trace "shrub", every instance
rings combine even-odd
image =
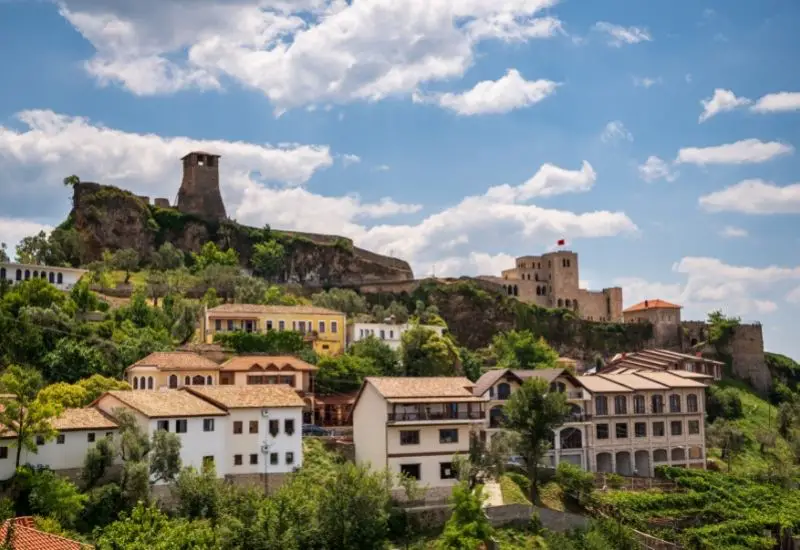
[[[612,488],[615,489],[621,488],[624,482],[624,478],[620,475],[616,473],[607,473],[606,476],[606,484]]]
[[[743,405],[738,390],[731,388],[720,389],[712,385],[709,389],[707,403],[707,410],[709,422],[713,422],[717,418],[724,418],[730,420],[741,418],[743,415]]]
[[[574,498],[580,502],[584,502],[585,498],[591,493],[594,487],[594,475],[573,464],[561,462],[556,470],[555,481],[570,497]]]
[[[522,487],[514,480],[510,477],[513,475],[524,478],[518,474],[505,474],[500,479],[500,486],[504,504],[520,504],[529,505],[530,501],[526,497],[527,492],[523,492]],[[526,478],[524,482],[527,482],[529,488],[529,482]]]

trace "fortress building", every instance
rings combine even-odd
[[[622,289],[618,287],[607,288],[600,291],[591,291],[579,288],[578,254],[570,251],[558,251],[537,256],[524,256],[516,259],[516,267],[502,271],[502,277],[490,276],[480,276],[479,278],[502,285],[509,296],[513,296],[522,301],[549,308],[565,308],[573,310],[586,320],[622,322]]]
[[[226,210],[221,196],[219,180],[219,155],[196,151],[188,154],[182,158],[183,164],[183,175],[176,206],[181,213],[192,214],[209,221],[220,221],[226,219]]]

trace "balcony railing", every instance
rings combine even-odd
[[[408,412],[388,413],[388,422],[414,421],[445,420],[482,420],[486,414],[482,411],[412,411]]]
[[[584,398],[584,394],[582,390],[574,390],[572,391],[568,391],[567,394],[567,398],[570,399],[582,399]]]
[[[592,415],[587,413],[571,413],[565,421],[565,423],[576,422],[586,422],[591,421]]]

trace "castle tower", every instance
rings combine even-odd
[[[220,156],[198,151],[188,153],[183,159],[183,174],[181,186],[178,194],[177,207],[180,212],[188,214],[193,214],[207,220],[214,221],[222,220],[227,217],[219,186],[219,162]]]

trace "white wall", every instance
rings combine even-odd
[[[388,413],[386,401],[371,384],[367,384],[360,396],[353,412],[353,434],[356,463],[371,464],[373,469],[380,470],[386,467],[386,437]]]
[[[453,455],[438,455],[436,456],[423,456],[413,457],[391,458],[388,461],[388,466],[391,473],[399,475],[401,471],[401,465],[406,464],[420,464],[420,477],[418,483],[419,486],[432,488],[439,487],[449,487],[457,484],[459,479],[441,479],[441,463],[453,463]]]
[[[187,417],[187,432],[177,434],[181,441],[181,458],[183,467],[191,466],[198,470],[202,469],[204,456],[213,456],[217,472],[217,476],[221,477],[228,473],[222,467],[226,452],[224,432],[226,428],[227,417],[223,416],[208,417]],[[169,431],[175,434],[176,422],[179,418],[151,418],[148,423],[148,436],[152,437],[157,428],[159,420],[169,421]],[[204,418],[214,418],[214,432],[203,432],[203,422]]]
[[[269,408],[267,417],[262,416],[260,408],[232,409],[229,416],[225,418],[225,426],[224,437],[225,441],[224,456],[218,459],[218,470],[224,468],[226,474],[238,474],[289,473],[302,465],[302,407],[291,408]],[[261,450],[265,442],[269,445],[269,453],[278,453],[278,465],[269,464],[269,455],[265,455]],[[274,438],[269,432],[269,420],[279,420],[279,433]],[[288,419],[294,420],[294,432],[291,436],[285,432],[285,421]],[[258,434],[249,434],[249,421],[259,421]],[[234,424],[237,420],[242,422],[242,434],[233,434]],[[294,464],[286,464],[286,452],[294,453]],[[250,454],[258,455],[258,462],[255,466],[250,464]],[[242,455],[242,465],[235,466],[234,455]]]
[[[403,333],[413,326],[409,324],[363,323],[355,323],[348,326],[347,340],[348,346],[355,342],[362,340],[370,336],[374,336],[381,340],[391,348],[396,350],[401,347],[401,338]],[[432,330],[441,336],[445,327],[430,325],[421,325],[422,327]]]
[[[2,269],[5,269],[5,277],[12,285],[18,283],[16,275],[17,270],[21,270],[23,282],[25,279],[25,272],[28,271],[30,276],[29,278],[33,278],[34,272],[38,272],[38,278],[42,278],[41,273],[46,273],[44,279],[50,281],[50,274],[53,274],[52,284],[57,288],[61,290],[71,290],[73,286],[77,283],[86,271],[82,270],[45,266],[30,265],[10,263],[0,263],[0,276],[2,273]],[[61,274],[62,282],[58,283],[58,274]]]

